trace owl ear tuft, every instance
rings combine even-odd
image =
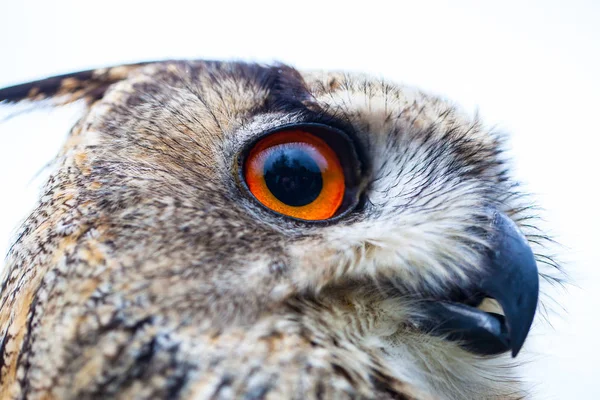
[[[101,98],[110,85],[126,78],[130,72],[149,63],[138,63],[71,73],[47,78],[0,89],[0,104],[7,103],[17,103],[25,100],[34,101],[49,100],[52,105],[65,105],[83,99],[89,104]]]

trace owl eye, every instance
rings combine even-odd
[[[297,128],[272,133],[262,138],[251,147],[244,161],[243,170],[243,178],[251,194],[261,203],[268,208],[286,216],[309,221],[326,220],[338,215],[348,201],[348,185],[353,186],[353,179],[347,177],[347,169],[342,165],[348,155],[340,157],[330,144],[338,143],[339,139],[328,142],[318,135],[305,129]],[[332,132],[326,132],[331,136]]]

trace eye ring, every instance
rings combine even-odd
[[[345,215],[358,204],[361,166],[352,142],[343,131],[323,124],[306,123],[282,126],[267,132],[246,146],[238,160],[238,174],[241,185],[253,199],[269,210],[295,220],[314,222],[332,221]]]

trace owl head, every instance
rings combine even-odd
[[[193,349],[206,334],[219,335],[234,331],[249,337],[267,326],[295,326],[344,362],[336,361],[350,378],[345,393],[383,398],[375,381],[397,382],[386,394],[449,398],[516,398],[522,395],[508,366],[524,344],[537,309],[540,274],[536,257],[548,257],[541,249],[546,236],[538,230],[527,196],[513,179],[504,152],[504,138],[447,101],[415,89],[356,74],[298,71],[288,66],[204,61],[165,61],[82,72],[0,90],[0,100],[43,100],[61,104],[79,100],[87,102],[86,112],[71,131],[38,208],[26,222],[10,254],[3,292],[3,330],[15,329],[18,298],[44,287],[50,275],[65,288],[47,302],[62,300],[41,313],[37,338],[75,324],[81,344],[65,333],[54,342],[65,351],[49,356],[51,367],[67,365],[102,350],[105,331],[85,319],[109,303],[119,318],[115,325],[148,319],[159,329],[171,329]],[[44,259],[31,255],[39,248],[50,249]],[[34,272],[24,266],[36,259]],[[185,361],[202,364],[202,356]]]

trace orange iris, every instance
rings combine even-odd
[[[274,133],[258,141],[250,151],[244,165],[244,178],[251,193],[265,206],[279,213],[295,218],[307,220],[323,220],[333,217],[341,204],[345,193],[345,184],[344,173],[338,157],[329,145],[319,137],[304,131],[293,130]]]

